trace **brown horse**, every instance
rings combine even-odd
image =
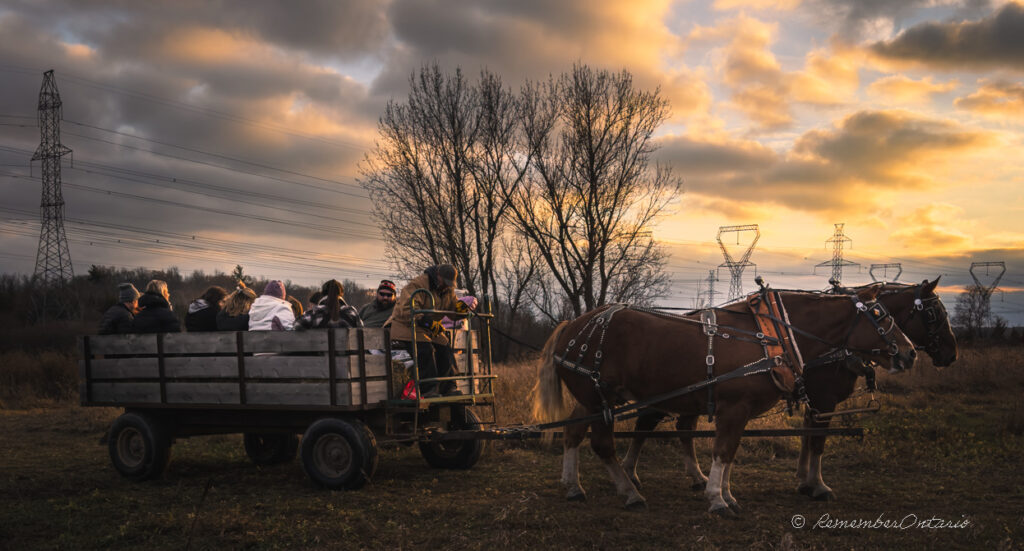
[[[888,283],[882,286],[878,299],[918,350],[925,350],[935,366],[949,366],[958,356],[957,344],[945,308],[934,291],[939,282],[938,278],[932,282],[925,281],[915,285]],[[804,378],[810,407],[804,416],[804,426],[808,428],[824,428],[829,426],[830,420],[816,420],[814,414],[834,413],[837,405],[850,397],[860,376],[873,376],[872,368],[854,356],[815,366],[805,371]],[[816,500],[834,500],[834,493],[824,482],[821,475],[821,460],[826,440],[825,436],[803,437],[797,475],[801,482],[797,490]],[[681,437],[684,453],[684,465],[693,482],[693,489],[704,489],[707,481],[696,458],[693,440],[688,437]],[[635,437],[622,463],[635,484],[640,486],[636,470],[644,437]],[[636,426],[637,431],[652,431],[666,415],[655,411],[639,417]],[[676,425],[679,430],[693,430],[700,415],[679,415]],[[864,291],[865,287],[840,292]]]
[[[934,291],[939,281],[938,277],[934,282],[925,281],[916,285],[888,283],[883,286],[878,299],[892,315],[901,329],[919,350],[923,350],[931,357],[933,365],[939,367],[950,366],[958,356],[957,343],[949,322],[949,317],[941,301]],[[842,362],[835,362],[809,370],[804,374],[810,408],[804,418],[804,426],[809,428],[828,427],[830,419],[816,421],[814,413],[830,413],[835,411],[837,405],[852,396],[859,375],[868,373],[870,366],[852,365]],[[821,464],[826,436],[802,437],[802,447],[796,476],[801,482],[797,490],[816,500],[834,500],[834,492],[822,481]]]
[[[757,334],[759,330],[748,310],[716,309],[718,332],[710,339],[714,345],[713,360],[709,357],[707,327],[695,317],[666,316],[628,308],[616,311],[612,322],[613,307],[602,307],[557,327],[545,346],[534,407],[539,419],[551,419],[565,411],[561,391],[563,382],[579,404],[573,419],[608,410],[608,404],[645,400],[707,380],[709,367],[715,377],[743,371],[766,356],[761,342],[736,337]],[[888,368],[903,369],[913,364],[916,356],[913,346],[890,318],[871,318],[866,312],[885,313],[872,302],[880,289],[878,285],[853,297],[797,292],[782,292],[790,326],[796,329],[796,344],[804,357],[819,357],[834,349],[849,349],[867,360],[876,361]],[[706,390],[672,397],[655,404],[658,410],[694,415],[706,410],[710,394],[715,403],[716,431],[713,447],[713,462],[706,491],[712,512],[734,517],[740,509],[730,491],[730,470],[743,430],[751,418],[770,409],[782,396],[766,371],[715,384],[710,393]],[[614,455],[613,423],[607,418],[565,427],[562,482],[568,487],[568,500],[586,499],[578,475],[579,448],[589,424],[592,449],[604,463],[619,494],[627,496],[626,507],[644,506],[645,500]],[[598,377],[585,375],[572,366],[598,366]],[[585,340],[594,347],[574,347],[589,327]],[[599,341],[590,342],[596,328],[602,327]],[[573,362],[555,361],[558,353],[566,361],[571,351]]]

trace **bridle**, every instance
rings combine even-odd
[[[899,356],[899,344],[893,333],[897,327],[897,323],[881,303],[874,299],[864,302],[855,295],[850,296],[858,312],[847,332],[841,349],[846,350],[867,353],[871,355],[882,355],[883,349],[857,349],[849,346],[849,340],[862,318],[866,318],[875,329],[879,336],[883,339],[887,346],[885,353],[892,358]],[[889,323],[887,328],[882,326],[886,321]]]
[[[903,327],[916,316],[921,315],[923,323],[927,333],[927,339],[924,346],[915,345],[915,350],[922,350],[934,357],[938,354],[942,336],[940,329],[948,323],[948,315],[938,296],[934,295],[922,298],[923,285],[916,286],[913,307],[900,325]]]

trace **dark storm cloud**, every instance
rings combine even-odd
[[[838,24],[840,35],[854,42],[876,30],[880,24],[890,24],[896,28],[900,28],[905,20],[917,14],[923,9],[944,6],[953,9],[956,17],[963,18],[976,17],[989,11],[991,0],[908,0],[812,0],[810,13],[816,13],[823,22],[831,26]]]
[[[198,26],[219,28],[234,32],[249,34],[264,41],[322,56],[342,58],[373,53],[379,49],[389,33],[386,17],[387,0],[305,0],[298,2],[283,0],[225,0],[214,2],[199,0],[176,0],[172,2],[126,2],[114,0],[27,0],[8,2],[8,8],[41,22],[58,18],[70,32],[99,40],[111,34],[131,38],[135,28],[140,34],[150,29]],[[131,47],[134,41],[126,41],[124,46]]]
[[[948,22],[929,22],[911,27],[891,40],[876,43],[870,47],[871,51],[885,59],[914,63],[934,68],[966,70],[1001,68],[1024,70],[1024,5],[1012,2],[1007,4],[988,17],[974,21]]]
[[[171,233],[218,235],[241,241],[272,244],[311,242],[345,243],[345,250],[354,252],[372,241],[363,236],[375,233],[367,215],[256,198],[261,193],[324,205],[357,209],[370,206],[367,200],[289,183],[299,182],[361,194],[361,189],[331,183],[335,181],[351,183],[356,161],[363,156],[380,104],[356,81],[317,66],[313,60],[331,55],[343,59],[343,44],[324,42],[322,49],[302,50],[298,38],[264,42],[274,33],[228,25],[204,31],[254,49],[228,59],[202,58],[203,50],[181,40],[218,21],[208,5],[120,5],[76,2],[0,8],[0,64],[4,85],[0,89],[3,113],[33,116],[43,70],[54,68],[64,104],[63,143],[74,149],[75,166],[67,164],[63,172],[68,218],[117,223]],[[39,140],[38,131],[3,127],[3,144],[20,151],[2,153],[2,163],[26,165]],[[202,267],[202,261],[186,261],[107,250],[102,257],[78,241],[72,247],[77,259],[120,256],[119,264],[162,266],[184,263]],[[38,180],[4,180],[5,204],[37,209],[40,193]],[[187,148],[317,176],[323,180],[261,168],[244,163],[79,126],[77,122],[115,130]],[[238,189],[238,193],[216,198],[197,194],[204,184]],[[139,149],[231,167],[233,171],[147,153]],[[111,177],[112,169],[159,175],[173,181],[121,172],[122,178]],[[145,197],[141,199],[97,193],[80,186]],[[365,44],[347,51],[352,55],[377,46]],[[70,225],[69,236],[79,240],[80,229]],[[312,225],[331,226],[337,231],[313,230]],[[289,225],[272,222],[270,218],[298,223]],[[345,24],[331,31],[345,35]],[[200,183],[201,187],[183,185],[186,180]],[[274,175],[278,180],[245,173]],[[248,6],[249,18],[258,9]],[[220,209],[220,214],[198,209]]]

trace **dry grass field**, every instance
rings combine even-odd
[[[383,449],[380,468],[371,484],[355,492],[330,492],[311,486],[298,461],[277,467],[257,468],[246,458],[239,436],[208,436],[177,441],[170,466],[161,480],[131,484],[114,471],[100,439],[119,411],[72,406],[74,367],[69,358],[4,355],[0,368],[3,406],[0,421],[0,549],[267,549],[290,548],[390,549],[493,549],[497,548],[570,549],[1018,549],[1024,545],[1024,478],[1019,471],[1024,444],[1024,364],[1020,349],[965,350],[959,363],[940,372],[929,366],[905,375],[880,377],[882,412],[856,421],[867,429],[865,440],[833,438],[827,448],[824,474],[839,500],[817,503],[797,493],[794,472],[800,442],[791,438],[745,440],[733,473],[733,492],[745,509],[741,520],[729,521],[706,514],[706,501],[678,468],[679,446],[673,441],[649,444],[641,464],[647,511],[625,511],[599,461],[586,449],[581,466],[589,501],[566,503],[559,482],[561,454],[558,443],[507,442],[491,444],[478,466],[466,472],[429,469],[414,446]],[[533,368],[525,363],[502,367],[497,421],[502,424],[526,421]],[[966,526],[959,528],[824,528],[825,519],[874,522],[878,517],[898,524],[935,518]],[[778,415],[754,422],[757,427],[796,426],[796,419]],[[697,452],[706,469],[710,461],[707,442],[700,442]],[[807,520],[802,529],[792,526],[795,514]],[[43,371],[46,379],[35,380],[27,373]]]

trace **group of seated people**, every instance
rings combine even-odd
[[[422,294],[412,305],[413,294],[419,289],[427,289],[433,297],[433,309],[467,314],[477,306],[476,298],[469,296],[458,297],[455,292],[458,272],[452,265],[444,264],[429,267],[419,276],[409,281],[399,294],[393,281],[380,281],[374,300],[358,311],[345,302],[343,284],[333,279],[324,283],[319,291],[310,296],[307,307],[286,292],[284,283],[279,280],[269,281],[259,297],[241,281],[231,294],[219,286],[212,286],[190,303],[185,318],[185,329],[190,332],[227,331],[281,331],[344,327],[390,327],[393,349],[416,355],[421,379],[450,376],[454,365],[454,356],[445,329],[451,329],[462,323],[446,316],[421,314],[417,319],[416,339],[413,343],[412,308],[430,308]],[[118,303],[105,311],[98,334],[152,333],[181,332],[180,321],[171,306],[166,282],[153,279],[141,295],[131,283],[119,284]],[[439,385],[435,382],[419,385],[423,397],[457,393],[454,382],[446,381]]]

